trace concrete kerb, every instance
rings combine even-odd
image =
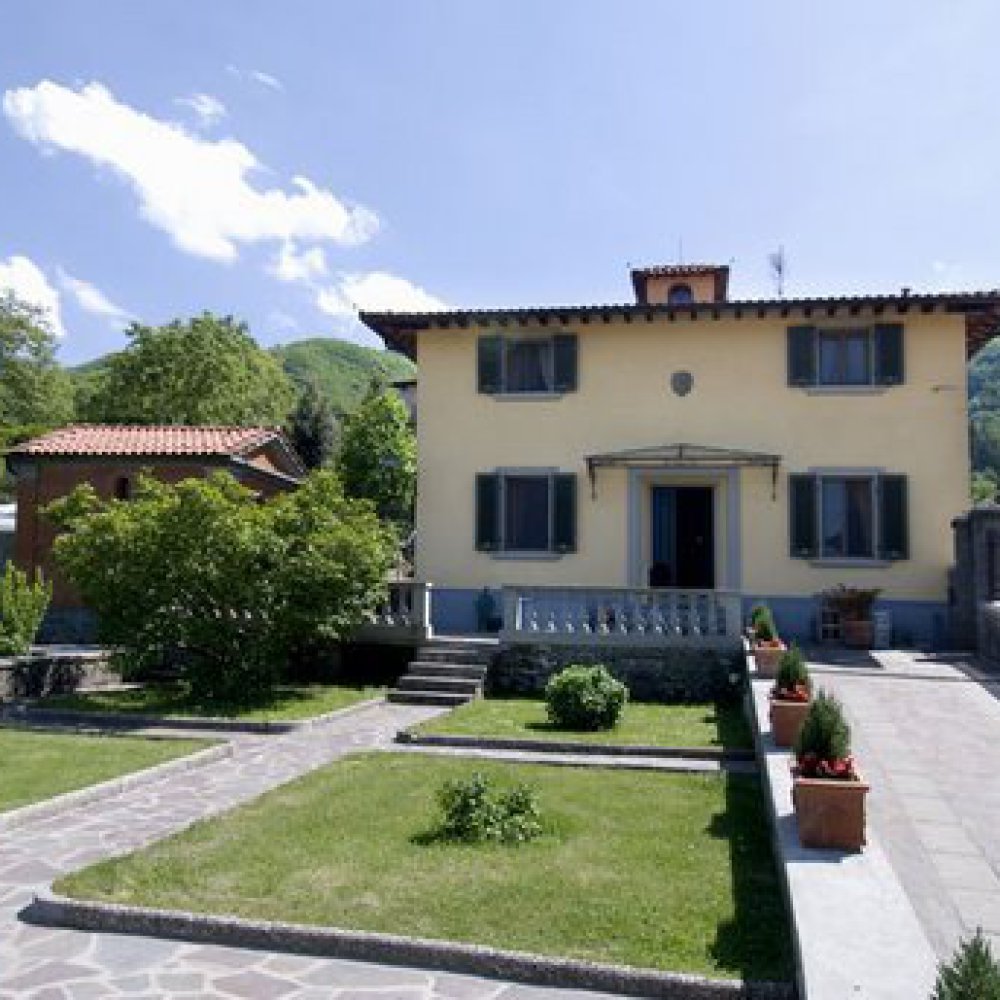
[[[384,698],[378,697],[360,702],[314,717],[300,720],[270,721],[237,720],[218,717],[173,717],[134,713],[104,713],[38,708],[17,703],[0,707],[0,721],[27,727],[38,726],[123,731],[136,729],[165,728],[182,731],[246,735],[285,735],[318,726],[369,708],[382,702]]]
[[[103,933],[133,934],[199,943],[359,961],[483,976],[534,985],[592,990],[667,1000],[793,1000],[792,984],[712,979],[698,976],[544,956],[456,942],[361,931],[245,919],[76,900],[48,893],[38,895],[20,916],[30,923]]]
[[[776,747],[771,737],[768,716],[768,693],[774,681],[758,678],[755,669],[749,669],[746,695],[748,712],[758,754],[782,888],[790,918],[799,1000],[842,1000],[846,997],[862,996],[869,1000],[912,1000],[930,995],[936,972],[936,959],[903,889],[870,827],[864,852],[852,853],[801,848],[791,801],[792,782],[789,753]]]
[[[601,756],[647,757],[715,761],[752,761],[756,758],[753,750],[662,746],[652,745],[599,744],[568,740],[538,740],[514,738],[430,734],[424,734],[411,730],[402,730],[395,736],[395,742],[405,745],[417,746],[520,751],[536,753],[568,753]]]
[[[191,754],[102,782],[62,794],[49,799],[0,814],[0,832],[20,827],[37,820],[51,817],[146,784],[156,782],[171,775],[198,768],[233,755],[233,747],[226,742],[216,746],[204,748]]]

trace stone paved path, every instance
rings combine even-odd
[[[992,939],[995,953],[1000,952],[1000,676],[970,675],[969,664],[914,653],[890,652],[873,654],[879,669],[823,665],[823,654],[814,651],[810,659],[818,686],[833,690],[843,702],[852,725],[854,749],[865,777],[871,782],[870,818],[937,955],[948,957],[960,937],[970,935],[979,925]]]
[[[19,922],[17,915],[36,891],[46,888],[55,878],[103,858],[124,853],[167,836],[198,819],[228,809],[349,752],[388,745],[397,731],[437,714],[435,709],[384,703],[289,737],[240,738],[232,757],[12,831],[0,841],[0,1000],[89,1000],[106,997],[189,998],[262,998],[266,1000],[311,1000],[335,996],[344,1000],[431,1000],[434,996],[462,1000],[542,1000],[547,996],[572,997],[571,992],[519,986],[491,980],[344,961],[282,955],[129,936],[103,935],[36,927]]]

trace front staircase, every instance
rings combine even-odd
[[[397,683],[397,687],[389,691],[388,700],[394,702],[442,706],[456,706],[472,700],[482,695],[488,668],[498,648],[498,640],[494,638],[448,637],[443,636],[427,640],[417,648],[415,656]]]

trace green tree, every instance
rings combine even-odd
[[[308,469],[318,468],[327,464],[332,458],[336,448],[338,436],[338,425],[329,402],[321,396],[314,380],[309,380],[305,384],[295,408],[290,417],[286,430],[293,447]]]
[[[102,501],[88,484],[50,506],[49,514],[63,532],[55,542],[56,559],[97,615],[102,639],[122,650],[127,663],[139,670],[170,662],[178,665],[196,697],[222,702],[245,702],[261,696],[288,670],[294,652],[344,637],[381,600],[394,550],[393,535],[380,524],[370,504],[346,499],[334,474],[317,471],[295,492],[261,503],[226,472],[170,485],[142,476],[132,501]]]
[[[990,945],[983,935],[982,930],[977,928],[975,935],[960,942],[951,960],[939,965],[937,978],[931,1000],[1000,1000],[1000,965],[993,956]]]
[[[55,361],[55,336],[41,309],[23,302],[9,292],[0,296],[0,425],[6,428],[25,426],[53,427],[68,422],[73,416],[72,388],[68,377]]]
[[[416,478],[416,445],[406,406],[395,393],[374,384],[357,410],[345,418],[337,465],[348,495],[371,500],[381,517],[403,528],[411,524]]]
[[[78,403],[87,419],[98,422],[150,424],[215,424],[279,426],[283,424],[294,401],[294,388],[278,362],[252,339],[245,324],[228,317],[217,317],[207,312],[186,321],[177,320],[163,327],[149,327],[134,322],[126,332],[131,343],[121,352],[110,357],[107,369]]]

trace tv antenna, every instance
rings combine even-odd
[[[783,245],[779,245],[778,250],[771,252],[768,256],[768,261],[771,277],[774,282],[778,298],[784,298],[785,281],[787,274],[787,260]]]

